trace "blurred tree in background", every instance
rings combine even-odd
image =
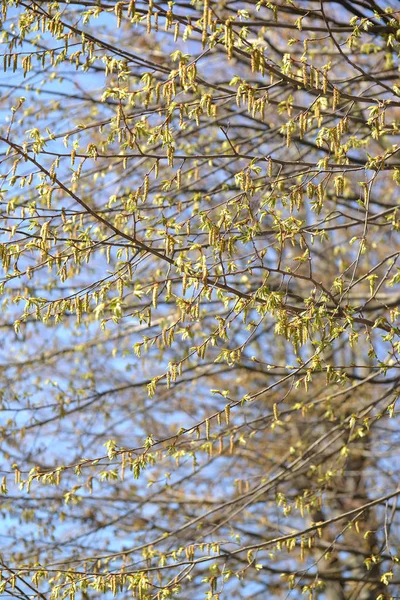
[[[126,1],[96,0],[2,0],[1,33],[4,73],[0,76],[1,344],[1,592],[4,597],[41,600],[106,598],[169,599],[319,598],[329,600],[365,600],[394,598],[399,585],[400,416],[396,408],[400,379],[400,218],[399,207],[400,163],[400,7],[395,0],[259,0]]]

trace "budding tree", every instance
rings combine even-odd
[[[381,600],[392,597],[400,582],[397,552],[400,536],[397,514],[399,449],[397,400],[400,377],[400,265],[398,196],[400,181],[399,8],[395,0],[160,1],[62,0],[3,0],[1,22],[4,73],[1,79],[1,362],[2,539],[0,588],[4,596],[49,599],[110,597],[148,599],[301,598]]]

